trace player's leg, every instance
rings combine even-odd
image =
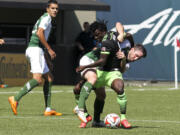
[[[76,109],[78,106],[80,94],[81,89],[82,85],[87,81],[84,79],[81,80],[77,83],[73,89],[73,91],[75,98],[75,102],[77,106],[75,107],[73,111],[75,112],[73,113],[76,113]]]
[[[106,95],[105,91],[105,87],[103,87],[95,89],[96,98],[94,104],[94,116],[92,126],[95,127],[102,127],[104,126],[104,122],[100,120],[100,116],[103,111],[105,101]]]
[[[45,109],[46,107],[44,114],[46,116],[51,116],[53,115],[60,116],[63,114],[55,111],[56,110],[51,109],[51,91],[53,80],[53,74],[52,76],[51,72],[49,72],[45,74],[44,73],[43,77],[45,80],[43,87],[44,96],[45,104]]]
[[[41,65],[42,65],[40,62],[41,55],[42,53],[42,49],[41,49],[37,47],[30,47],[26,49],[26,56],[30,62],[31,66],[31,71],[33,74],[33,79],[29,80],[19,92],[16,96],[12,96],[8,98],[9,102],[11,105],[12,111],[13,109],[14,114],[17,114],[17,108],[18,100],[19,102],[21,98],[42,82],[42,78],[43,68]]]
[[[78,105],[79,111],[78,115],[79,119],[83,122],[87,122],[84,112],[85,108],[85,103],[93,87],[93,86],[95,83],[97,79],[96,71],[94,69],[90,69],[85,73],[84,77],[87,81],[84,83],[81,89],[79,101]]]
[[[131,128],[130,122],[129,124],[126,118],[126,114],[127,100],[124,90],[124,84],[123,80],[119,79],[115,79],[112,83],[111,87],[117,94],[117,101],[120,106],[121,118],[120,116],[121,120],[121,125],[125,128]]]
[[[80,93],[82,86],[86,81],[87,80],[83,79],[79,81],[76,85],[73,90],[75,96],[76,106],[73,110],[73,111],[76,115],[79,110],[78,105],[79,101]],[[90,122],[92,119],[92,117],[88,112],[86,107],[86,103],[85,105],[84,112],[87,122]],[[88,123],[81,122],[81,125],[78,127],[85,128],[87,124]]]
[[[41,76],[43,75],[41,74],[33,74],[33,79],[29,80],[24,86],[18,93],[17,95],[9,97],[8,100],[11,105],[12,111],[13,111],[16,116],[17,114],[17,107],[18,103],[22,97],[32,90],[33,88],[39,85],[42,81]]]

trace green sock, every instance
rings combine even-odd
[[[121,114],[120,117],[121,120],[127,119],[126,118],[125,114]]]
[[[120,106],[120,110],[122,119],[125,119],[126,109],[127,103],[127,99],[125,93],[125,92],[121,95],[117,95],[117,101]]]
[[[19,90],[19,93],[15,96],[15,100],[18,101],[25,95],[29,92],[35,87],[39,85],[38,84],[37,80],[33,79],[32,79],[28,81],[24,86],[20,92]]]
[[[84,113],[86,117],[89,115],[86,111],[85,113]]]
[[[51,92],[52,82],[45,81],[43,87],[44,96],[45,102],[45,107],[50,107],[51,105]]]
[[[79,100],[80,95],[79,94],[75,94],[75,101],[78,106]]]
[[[77,106],[79,102],[79,99],[80,95],[76,94],[75,95],[75,101]],[[88,116],[89,115],[87,111],[86,105],[85,104],[84,111],[86,116]]]
[[[81,89],[79,101],[78,106],[80,109],[85,109],[85,102],[89,95],[91,91],[93,86],[92,85],[91,83],[87,82],[85,83],[84,84]]]

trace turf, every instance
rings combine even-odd
[[[19,104],[18,109],[18,115],[14,116],[10,108],[7,98],[12,95],[17,94],[15,93],[21,89],[18,87],[0,88],[0,97],[1,101],[0,110],[0,135],[115,135],[119,134],[124,135],[176,135],[180,134],[180,90],[176,90],[170,89],[166,86],[147,86],[143,87],[133,86],[126,86],[126,93],[128,100],[127,116],[133,127],[129,130],[121,128],[116,129],[100,128],[95,128],[91,127],[91,122],[86,129],[82,129],[78,128],[80,122],[77,117],[72,111],[75,105],[74,98],[72,91],[73,86],[53,86],[52,91],[52,107],[58,111],[63,113],[63,116],[59,116],[47,117],[43,116],[44,108],[44,101],[41,87],[35,88],[32,92],[27,95],[23,97]],[[106,101],[103,113],[101,117],[102,119],[109,113],[119,113],[119,107],[116,101],[116,94],[111,90],[107,88],[107,94]],[[94,92],[92,92],[87,102],[87,106],[90,114],[93,114],[93,102],[95,98]]]

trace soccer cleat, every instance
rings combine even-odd
[[[17,116],[17,110],[18,102],[14,100],[14,96],[12,96],[8,98],[8,100],[11,106],[12,110],[15,116],[16,114]]]
[[[128,129],[129,128],[131,128],[131,124],[126,120],[128,119],[125,119],[121,121],[122,128],[123,127]]]
[[[83,122],[82,121],[79,127],[81,128],[85,128],[88,122],[90,122],[92,120],[92,116],[91,115],[87,115],[89,116],[86,116],[87,123]]]
[[[61,116],[63,114],[55,111],[56,110],[52,110],[50,111],[46,111],[44,112],[44,116]]]
[[[104,121],[100,121],[100,122],[93,121],[92,126],[93,127],[105,127]]]
[[[92,116],[88,114],[88,116],[86,116],[87,122],[90,122],[92,120]]]
[[[77,113],[78,118],[82,121],[82,122],[87,123],[87,120],[84,112],[80,110],[78,110]]]
[[[82,121],[79,127],[80,128],[86,128],[87,123],[83,122]]]
[[[73,110],[74,114],[77,114],[78,110],[79,110],[77,105]]]

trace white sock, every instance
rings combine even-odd
[[[48,112],[52,111],[51,110],[50,106],[49,108],[48,106],[45,111]]]

